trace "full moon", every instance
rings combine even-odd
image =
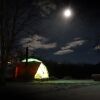
[[[72,13],[71,9],[65,9],[63,13],[64,17],[68,18],[71,17]]]

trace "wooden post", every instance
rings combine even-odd
[[[28,47],[26,47],[26,65],[28,65]]]

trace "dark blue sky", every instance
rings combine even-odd
[[[29,46],[29,53],[36,56],[41,58],[42,59],[52,60],[60,62],[65,62],[65,63],[69,62],[76,63],[96,63],[100,62],[100,10],[99,1],[97,0],[91,1],[93,0],[22,0],[20,3],[20,10],[18,14],[19,14],[17,22],[17,29],[21,28],[20,29],[19,33],[16,38],[16,45],[18,45],[18,49],[19,48],[25,52],[25,47]],[[62,15],[63,9],[66,8],[71,8],[73,12],[73,14],[71,18],[69,18],[65,19]]]

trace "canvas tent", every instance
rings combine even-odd
[[[26,63],[26,59],[22,60],[21,62],[16,65],[15,76],[15,78],[21,78],[29,76],[30,77],[36,79],[45,79],[49,78],[49,76],[48,71],[46,67],[43,63],[43,62],[37,59],[31,58],[29,58],[28,61],[28,63]]]

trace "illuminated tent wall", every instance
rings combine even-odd
[[[26,63],[26,59],[22,60],[22,62],[18,63],[16,66],[15,74],[15,78],[21,78],[26,76],[24,75],[29,76],[30,76],[35,79],[45,79],[49,78],[49,76],[48,71],[46,67],[42,62],[43,61],[41,61],[37,59],[29,58],[28,61],[28,63]]]

